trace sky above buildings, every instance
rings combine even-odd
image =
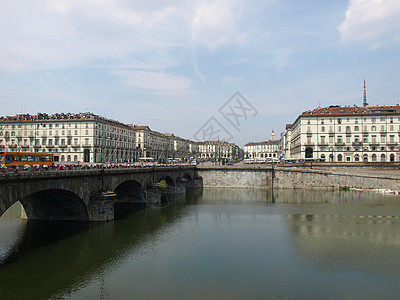
[[[13,115],[21,113],[91,112],[126,123],[145,125],[158,132],[172,132],[187,139],[227,139],[242,146],[246,143],[270,139],[273,128],[277,136],[302,112],[319,106],[340,105],[362,105],[364,77],[367,85],[367,100],[370,105],[392,105],[399,102],[400,38],[400,0],[341,0],[331,1],[309,0],[217,0],[203,1],[174,0],[170,1],[152,0],[68,0],[2,0],[0,14],[0,83],[1,115]]]

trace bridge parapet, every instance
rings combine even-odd
[[[184,165],[177,166],[161,166],[129,167],[115,167],[102,169],[97,167],[91,168],[86,168],[74,167],[70,169],[51,168],[47,169],[42,168],[35,170],[33,168],[25,169],[22,168],[13,170],[14,169],[2,169],[0,172],[0,181],[37,178],[52,178],[61,176],[65,177],[90,176],[101,176],[102,174],[107,175],[119,174],[142,173],[156,172],[162,171],[166,172],[173,171],[178,171],[195,170],[196,166]]]

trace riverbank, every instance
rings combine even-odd
[[[348,190],[352,189],[357,190],[365,190],[383,193],[394,194],[399,194],[400,188],[400,170],[392,167],[388,168],[367,167],[325,166],[313,165],[315,166],[247,165],[219,166],[206,165],[205,167],[200,165],[198,168],[199,175],[203,178],[203,187],[208,188],[220,187],[223,188],[233,188],[237,187],[241,188],[282,189],[309,189]]]

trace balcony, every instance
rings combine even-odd
[[[27,145],[25,144],[20,146],[23,148],[29,148],[30,146],[31,145]]]
[[[381,144],[376,141],[373,141],[368,144],[371,146],[378,146]]]
[[[66,144],[62,144],[58,146],[61,148],[67,148],[67,145]]]
[[[13,145],[9,145],[9,148],[17,148],[17,145],[15,144],[11,144]]]
[[[83,144],[82,147],[86,148],[90,148],[92,146],[89,144]]]
[[[361,142],[353,142],[352,145],[355,146],[362,146],[363,143]]]
[[[49,148],[53,148],[56,146],[53,144],[47,144],[46,147]]]
[[[387,145],[393,146],[397,146],[399,144],[397,142],[393,141],[389,141],[388,140]]]
[[[80,144],[73,144],[72,147],[75,148],[80,148]]]
[[[337,146],[343,146],[346,144],[344,142],[340,141],[339,141],[334,144]]]

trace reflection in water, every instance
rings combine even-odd
[[[306,259],[307,263],[312,265],[317,268],[329,271],[354,271],[400,275],[400,258],[397,253],[400,253],[400,232],[398,231],[400,224],[399,216],[395,215],[366,215],[360,214],[354,215],[294,214],[287,216],[288,227],[293,237],[293,241],[300,254]]]
[[[188,195],[178,195],[175,200],[162,207],[144,207],[132,210],[125,206],[120,207],[115,221],[94,223],[28,221],[19,219],[19,208],[6,213],[0,220],[0,249],[3,259],[0,269],[0,299],[154,299],[165,298],[170,299],[213,298],[224,299],[241,298],[254,299],[277,298],[388,298],[399,293],[400,261],[400,205],[396,197],[365,193],[289,190],[272,191],[237,189],[207,189]]]
[[[17,252],[20,244],[23,239],[26,227],[26,220],[20,219],[21,211],[21,205],[18,201],[4,213],[0,218],[0,265],[4,264],[5,262]]]

